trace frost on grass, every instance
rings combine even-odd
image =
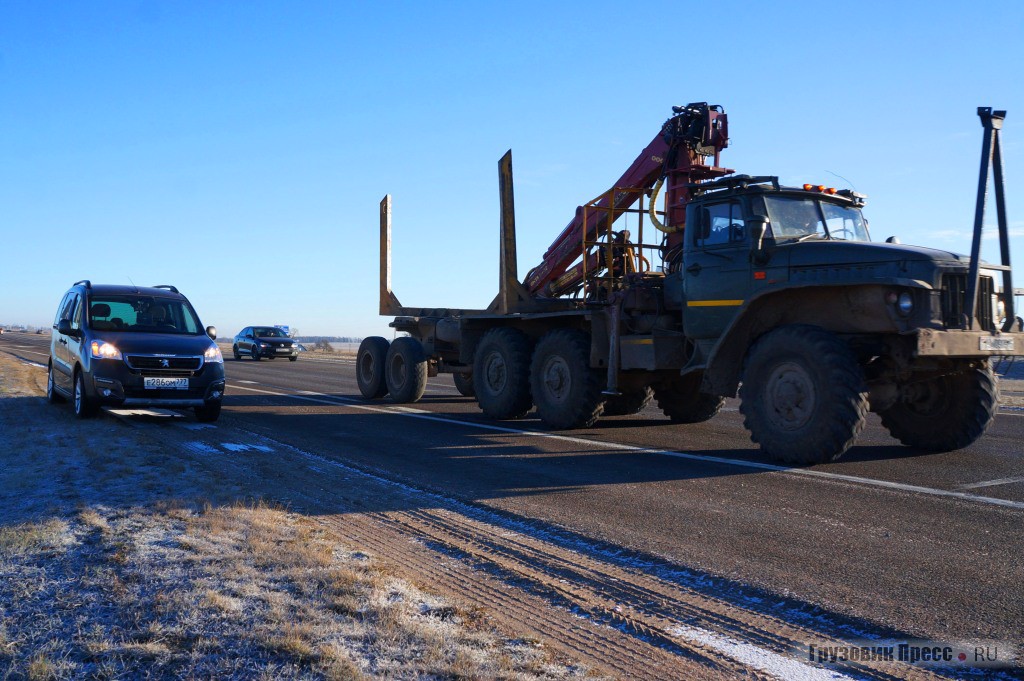
[[[581,669],[554,663],[540,646],[501,638],[485,626],[482,615],[430,596],[389,575],[382,562],[344,545],[317,520],[260,503],[234,504],[237,496],[264,494],[193,457],[170,451],[109,419],[74,420],[69,408],[47,406],[42,396],[45,373],[0,354],[0,582],[0,679],[115,678],[357,679],[362,678],[563,678],[582,675]],[[209,498],[216,502],[204,505],[179,500]]]
[[[3,528],[0,543],[0,678],[122,677],[355,678],[372,677],[429,678],[564,678],[580,672],[551,663],[542,649],[528,643],[503,640],[482,626],[478,614],[464,611],[390,576],[374,559],[343,547],[322,525],[308,518],[259,504],[246,506],[148,509],[87,508],[66,520]]]

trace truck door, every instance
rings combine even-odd
[[[684,290],[686,303],[683,320],[686,335],[694,339],[718,338],[731,322],[750,293],[750,247],[741,201],[735,200],[693,206],[692,214],[688,216],[686,242],[684,252]]]

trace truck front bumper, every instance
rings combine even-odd
[[[1001,356],[1024,356],[1024,333],[993,333],[985,331],[920,329],[915,332],[916,338],[916,356],[963,357]]]

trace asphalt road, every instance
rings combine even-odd
[[[717,418],[700,425],[671,425],[653,406],[637,416],[605,418],[589,429],[553,434],[533,418],[501,423],[485,420],[472,400],[459,396],[448,375],[430,379],[424,399],[415,406],[363,401],[356,386],[353,361],[300,358],[298,362],[225,360],[229,387],[219,428],[241,428],[427,490],[492,509],[540,528],[557,527],[610,550],[710,580],[752,587],[765,598],[786,599],[828,617],[844,618],[868,634],[967,640],[986,639],[1018,643],[1024,640],[1024,411],[1006,405],[985,437],[968,449],[944,454],[921,453],[898,445],[872,416],[858,444],[838,463],[790,469],[766,460],[750,441],[733,400]],[[0,337],[0,349],[45,366],[48,336],[6,334]]]

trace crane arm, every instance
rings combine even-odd
[[[732,172],[717,166],[720,151],[728,145],[727,117],[720,106],[694,102],[684,107],[673,107],[674,114],[613,186],[615,193],[612,200],[616,209],[627,209],[640,198],[637,189],[649,190],[660,178],[666,178],[667,187],[668,225],[670,229],[682,228],[682,205],[689,197],[688,184]],[[550,287],[583,252],[584,235],[589,242],[608,230],[614,217],[609,210],[592,210],[585,213],[579,206],[574,217],[543,255],[541,264],[528,273],[524,285],[531,294],[552,297],[561,293]],[[593,204],[599,208],[610,208],[609,201],[605,196]],[[707,157],[714,157],[713,166],[706,163]]]

